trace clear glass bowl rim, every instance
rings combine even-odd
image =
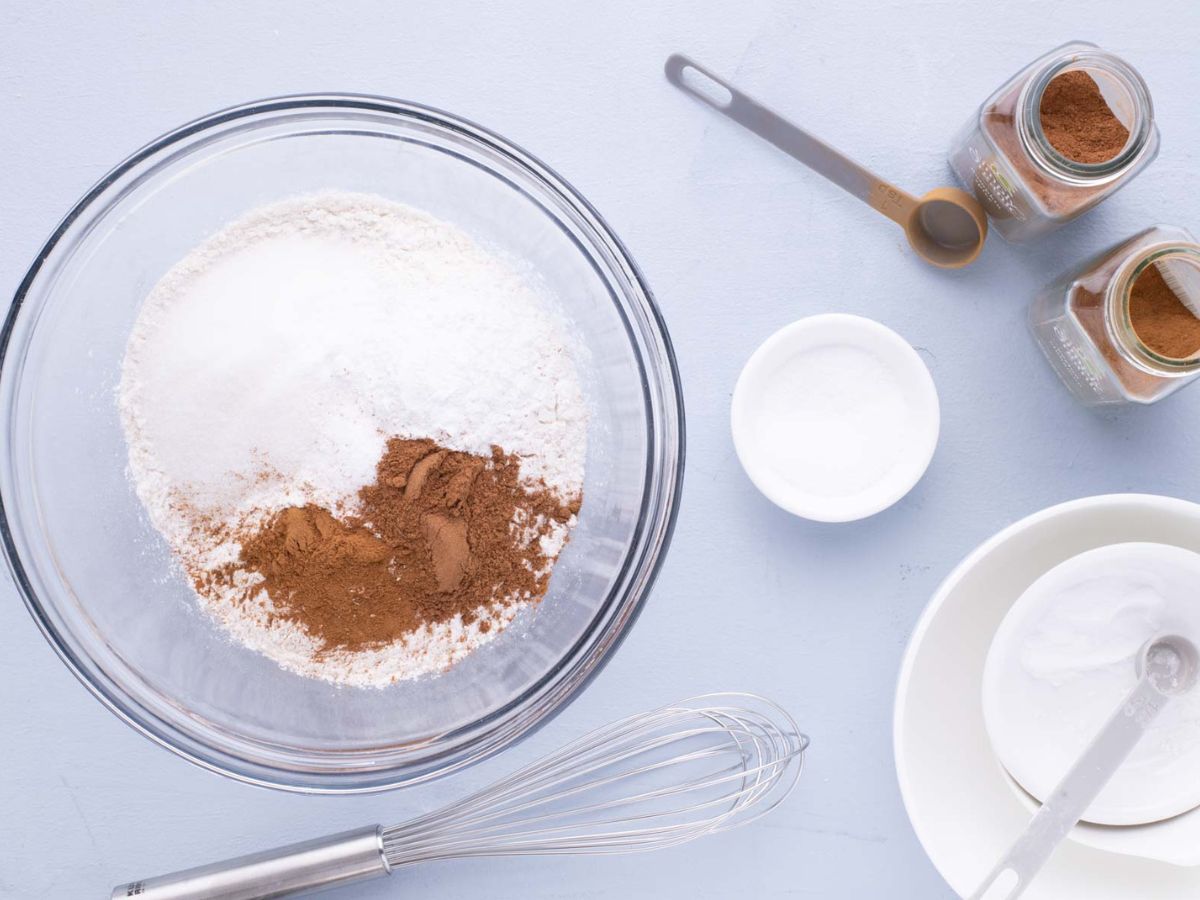
[[[429,781],[485,759],[546,723],[600,671],[636,619],[655,580],[674,529],[682,487],[685,452],[685,416],[678,367],[666,327],[646,282],[623,244],[591,204],[554,170],[516,145],[477,124],[435,108],[381,96],[344,93],[320,93],[269,98],[217,111],[166,133],[130,155],[91,187],[54,228],[18,286],[0,334],[0,400],[4,415],[5,458],[0,469],[0,539],[10,573],[39,630],[79,681],[112,712],[149,739],[196,765],[247,783],[303,793],[328,794],[369,793]],[[366,772],[360,770],[298,771],[244,759],[194,737],[131,701],[117,682],[90,660],[79,642],[60,624],[55,610],[38,597],[25,570],[14,534],[12,484],[15,474],[12,419],[21,370],[12,371],[14,349],[25,346],[32,337],[32,327],[15,346],[13,336],[24,314],[35,314],[26,303],[46,263],[57,250],[69,248],[79,221],[134,169],[168,161],[181,144],[234,122],[243,127],[276,114],[303,110],[379,114],[442,131],[501,156],[559,202],[556,212],[569,214],[573,226],[584,229],[605,258],[607,280],[616,279],[625,290],[613,292],[638,362],[647,412],[647,477],[638,524],[619,576],[587,632],[552,669],[517,698],[470,725],[438,737],[438,743],[454,736],[458,742],[417,762]]]

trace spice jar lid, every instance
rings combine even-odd
[[[745,365],[734,390],[731,413],[733,438],[738,458],[754,485],[771,501],[791,513],[814,521],[843,522],[865,518],[889,507],[906,495],[923,475],[932,458],[940,428],[939,402],[933,379],[918,353],[897,333],[872,319],[846,314],[823,314],[799,320],[777,331],[758,348]]]

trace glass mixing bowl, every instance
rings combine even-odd
[[[562,706],[598,669],[631,625],[652,582],[672,530],[683,462],[683,416],[677,374],[666,330],[632,259],[590,205],[548,167],[498,136],[440,111],[378,97],[323,95],[268,100],[216,113],[156,140],[113,170],[72,209],[41,251],[17,292],[0,340],[6,451],[0,473],[3,543],[11,570],[36,621],[62,658],[97,697],[136,729],[195,763],[249,782],[301,791],[362,792],[417,782],[460,768],[510,743]],[[540,608],[524,612],[508,630],[443,675],[380,689],[346,688],[294,675],[227,638],[204,614],[145,515],[126,475],[126,450],[114,396],[126,341],[143,298],[166,270],[206,236],[255,205],[326,189],[370,192],[424,209],[530,264],[559,298],[580,346],[576,359],[592,414],[582,512]]]

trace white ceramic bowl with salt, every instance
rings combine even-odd
[[[890,507],[909,492],[926,471],[936,447],[940,424],[939,402],[933,379],[918,353],[900,335],[875,320],[847,314],[822,314],[799,320],[775,332],[753,354],[741,372],[732,398],[731,423],[736,453],[751,482],[771,501],[795,515],[822,522],[845,522],[864,518]]]

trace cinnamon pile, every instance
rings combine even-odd
[[[491,458],[445,449],[432,440],[390,439],[373,483],[360,491],[358,513],[345,519],[320,506],[291,507],[278,512],[257,531],[240,536],[241,560],[222,574],[232,582],[238,571],[258,573],[262,580],[245,597],[247,603],[265,589],[273,606],[272,616],[292,621],[322,643],[322,651],[355,651],[384,646],[424,624],[435,624],[460,616],[467,625],[492,603],[541,600],[558,547],[545,550],[539,539],[565,532],[580,503],[565,503],[545,487],[531,490],[520,483],[518,459],[493,446]]]
[[[1103,162],[1120,154],[1128,140],[1128,131],[1108,106],[1096,82],[1085,72],[1077,70],[1059,74],[1047,84],[1039,101],[1039,121],[1049,143],[1063,157],[1082,163]],[[1025,187],[1047,211],[1057,217],[1071,218],[1088,208],[1113,189],[1110,183],[1066,182],[1045,172],[1030,156],[1030,152],[1018,134],[1017,119],[1021,114],[1022,85],[1018,83],[984,110],[981,127],[1002,154]],[[990,170],[985,167],[975,174],[976,192],[992,217],[999,219],[1024,218],[1004,199],[1009,190],[1002,177],[1000,189],[994,190],[977,179]]]
[[[1086,164],[1106,162],[1119,154],[1128,141],[1129,131],[1115,115],[1104,98],[1095,80],[1084,71],[1074,70],[1059,75],[1052,79],[1046,87],[1041,98],[1039,110],[1042,129],[1049,143],[1067,159]]]
[[[1150,265],[1139,275],[1130,292],[1129,311],[1131,324],[1140,341],[1158,355],[1174,359],[1187,359],[1200,351],[1200,320],[1180,299],[1164,278],[1157,265]]]

